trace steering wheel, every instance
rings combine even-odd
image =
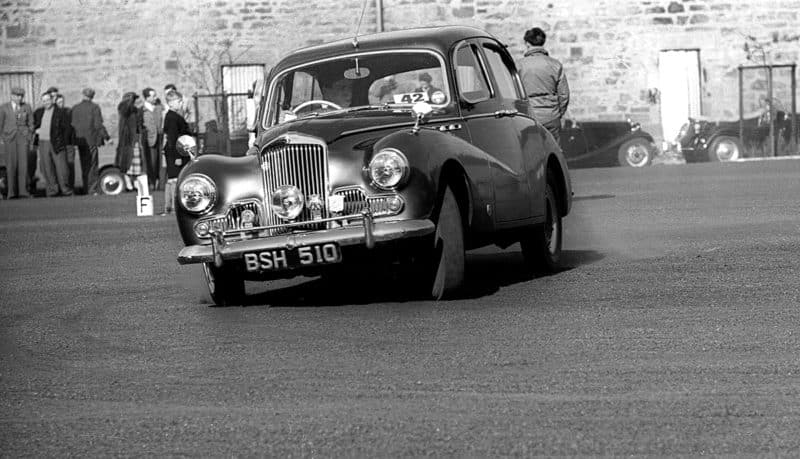
[[[300,103],[290,110],[297,116],[301,110],[309,106],[318,105],[322,108],[328,109],[327,108],[331,107],[339,111],[342,107],[332,102],[325,100],[311,100]]]

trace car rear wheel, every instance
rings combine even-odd
[[[465,269],[465,256],[462,220],[459,206],[451,189],[447,187],[444,194],[437,220],[436,229],[434,235],[434,247],[431,253],[422,255],[425,262],[423,284],[425,297],[435,300],[440,300],[450,298],[463,286]]]
[[[653,153],[650,143],[643,139],[633,139],[624,143],[620,148],[618,152],[618,158],[620,166],[629,167],[644,167],[652,163]]]
[[[243,304],[245,297],[245,292],[244,281],[234,270],[224,267],[218,268],[211,263],[203,263],[203,272],[207,287],[212,300],[216,306],[230,306]]]
[[[713,162],[723,162],[736,160],[742,157],[743,148],[740,140],[735,137],[729,136],[720,136],[712,142],[708,150],[709,160]]]
[[[522,253],[526,263],[533,272],[545,273],[554,272],[560,269],[562,246],[562,220],[550,180],[548,179],[545,194],[545,221],[540,225],[535,226],[529,234],[521,240]]]
[[[99,179],[99,187],[102,193],[106,195],[119,195],[125,188],[125,178],[121,172],[116,167],[109,167],[101,172]]]

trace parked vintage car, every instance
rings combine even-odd
[[[261,104],[257,141],[245,157],[199,156],[188,164],[178,177],[177,222],[186,247],[178,254],[179,263],[201,263],[212,300],[218,305],[239,304],[244,298],[244,280],[262,280],[364,269],[395,266],[407,282],[390,287],[418,291],[428,298],[439,299],[457,292],[464,282],[465,250],[495,243],[504,248],[520,240],[524,257],[531,267],[555,271],[561,258],[562,218],[570,212],[572,191],[566,162],[552,136],[531,115],[514,62],[504,45],[487,33],[474,28],[449,26],[380,33],[302,49],[288,55],[270,71]],[[192,152],[197,147],[185,136],[181,149]]]
[[[570,168],[605,167],[621,166],[630,167],[644,167],[651,164],[658,150],[651,135],[641,129],[640,124],[630,121],[584,121],[580,122],[570,119],[564,119],[560,142],[564,154]]]
[[[741,122],[741,136],[740,132],[740,120],[713,120],[703,117],[691,118],[682,127],[675,141],[676,146],[687,162],[722,161],[733,161],[747,156],[758,157],[772,154],[769,143],[770,133],[769,111],[762,111],[744,116]],[[797,154],[797,151],[790,151],[794,142],[791,142],[792,122],[792,114],[778,109],[775,113],[774,131],[775,135],[775,154]]]

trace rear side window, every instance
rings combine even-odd
[[[476,55],[475,50],[471,45],[464,45],[457,50],[455,55],[456,77],[461,96],[468,102],[473,103],[488,99],[490,96],[489,87]]]
[[[521,95],[518,90],[518,86],[514,77],[500,52],[494,46],[484,45],[483,48],[487,63],[495,79],[497,86],[497,92],[500,98],[507,99],[521,99]]]

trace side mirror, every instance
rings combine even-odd
[[[179,154],[185,157],[190,157],[193,161],[198,155],[198,149],[196,140],[192,136],[186,135],[178,137],[176,147]]]

